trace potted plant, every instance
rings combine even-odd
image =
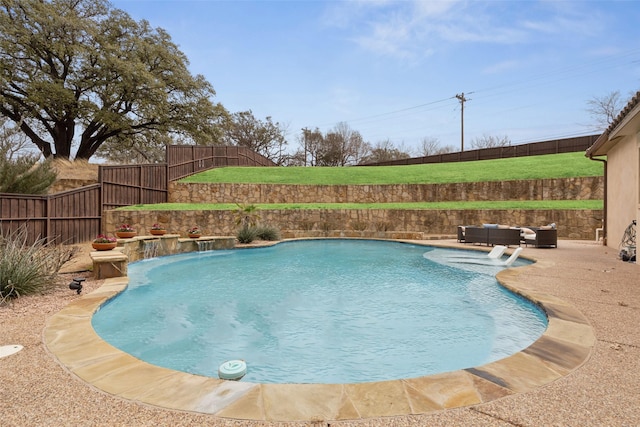
[[[157,223],[153,224],[150,230],[151,234],[154,235],[163,235],[166,233],[166,229],[161,225]]]
[[[109,237],[100,233],[92,242],[92,247],[98,251],[102,251],[114,249],[117,245],[117,239],[113,237]]]
[[[198,238],[201,236],[202,232],[198,226],[194,226],[189,229],[187,233],[190,238]]]
[[[117,228],[115,233],[117,237],[122,238],[130,238],[136,236],[137,234],[136,230],[128,224],[122,224]]]

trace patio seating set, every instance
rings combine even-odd
[[[519,246],[524,243],[526,247],[530,245],[537,247],[557,247],[557,229],[554,224],[538,227],[513,227],[504,225],[492,224],[485,224],[482,226],[458,226],[457,237],[458,242],[476,244],[483,244],[488,246],[501,245],[509,246],[514,245]]]

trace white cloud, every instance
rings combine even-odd
[[[426,1],[420,0],[398,1],[370,1],[358,0],[340,3],[330,9],[333,17],[332,24],[352,34],[347,37],[364,49],[381,55],[404,59],[420,59],[455,44],[476,43],[507,45],[521,43],[533,43],[540,35],[555,36],[560,34],[564,37],[589,36],[597,24],[598,15],[583,4],[576,6],[562,2],[478,2],[459,0]]]

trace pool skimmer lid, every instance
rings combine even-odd
[[[242,360],[231,360],[225,362],[220,365],[218,371],[218,375],[220,379],[231,380],[239,380],[246,374],[247,370],[246,363]]]

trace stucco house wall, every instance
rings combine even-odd
[[[606,245],[612,248],[619,249],[626,229],[634,219],[640,225],[640,90],[635,95],[606,130],[587,151],[586,155],[592,159],[603,159],[607,161],[606,172],[606,194],[605,198],[606,234]]]
[[[635,134],[618,143],[607,153],[608,165],[608,201],[607,205],[608,213],[608,246],[618,248],[625,230],[634,218],[638,221],[638,200],[639,184],[638,173],[640,154],[638,143],[638,134]]]

